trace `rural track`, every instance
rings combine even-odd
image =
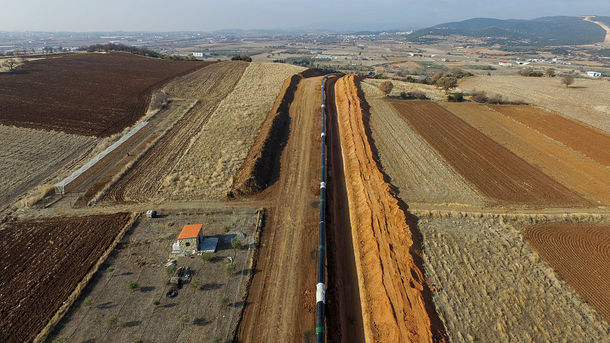
[[[302,79],[297,89],[290,111],[290,136],[282,154],[279,180],[265,193],[274,199],[266,220],[267,223],[262,233],[255,273],[249,292],[244,317],[238,329],[237,342],[293,342],[312,341],[315,336],[315,290],[316,272],[315,265],[317,241],[318,215],[318,198],[312,186],[318,175],[319,158],[319,145],[315,140],[319,136],[320,124],[320,77]]]

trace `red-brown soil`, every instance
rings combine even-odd
[[[217,63],[198,71],[200,79],[196,86],[197,94],[187,94],[195,88],[186,86],[182,89],[179,83],[169,85],[168,91],[171,96],[196,96],[199,102],[188,112],[150,149],[145,154],[116,184],[111,187],[103,200],[120,202],[135,201],[145,201],[155,197],[164,179],[189,147],[189,143],[208,121],[210,117],[221,101],[232,91],[247,67],[247,63]]]
[[[318,197],[311,187],[311,182],[319,177],[319,159],[320,153],[319,134],[321,125],[320,106],[320,78],[307,78],[299,83],[290,112],[290,136],[282,153],[279,178],[275,183],[262,193],[262,197],[273,200],[262,234],[261,244],[257,253],[256,272],[253,278],[247,299],[247,304],[242,322],[240,324],[236,341],[241,342],[300,342],[313,340],[315,336],[315,300],[317,233],[319,220],[318,213]]]
[[[412,254],[414,247],[412,232],[407,223],[407,219],[397,200],[392,196],[390,187],[376,162],[376,157],[371,147],[365,124],[365,112],[359,96],[354,74],[339,79],[335,85],[335,96],[349,209],[361,304],[365,341],[376,342],[431,342],[435,340],[445,340],[432,318],[434,314],[424,298],[425,279]]]
[[[539,170],[453,114],[435,103],[427,101],[392,101],[392,105],[397,109],[405,120],[462,175],[485,195],[503,204],[522,204],[540,206],[572,206],[589,204],[586,200]]]
[[[610,226],[599,226],[584,224],[571,224],[557,223],[529,227],[525,230],[524,237],[553,268],[590,304],[604,317],[606,321],[610,323],[610,262]]]
[[[2,255],[0,263],[0,342],[30,342],[43,328],[74,290],[76,286],[96,263],[131,217],[127,212],[118,214],[65,218],[49,218],[33,221],[24,221],[6,224],[0,231],[0,251]]]
[[[588,127],[576,121],[569,119],[554,112],[550,112],[538,107],[532,106],[506,105],[491,105],[493,109],[514,119],[554,139],[600,163],[610,167],[610,136],[590,127]]]
[[[0,120],[1,124],[60,131],[77,134],[102,137],[109,136],[136,122],[146,112],[151,91],[177,76],[185,74],[209,64],[205,62],[173,61],[147,58],[125,53],[114,53],[96,54],[72,54],[33,61],[21,68],[17,73],[0,73]]]

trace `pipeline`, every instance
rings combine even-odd
[[[328,77],[336,75],[342,75],[339,73],[331,73],[324,76],[321,81],[322,102],[321,105],[322,126],[321,133],[321,171],[320,194],[320,212],[319,233],[318,256],[318,266],[316,290],[316,343],[324,343],[325,339],[325,293],[326,289],[325,280],[325,240],[326,235],[325,231],[326,221],[325,215],[326,211],[326,144],[325,140],[326,136],[325,94],[325,82]]]

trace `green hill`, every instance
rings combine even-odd
[[[515,45],[544,46],[591,44],[604,41],[605,32],[599,25],[585,21],[580,17],[555,16],[557,17],[544,17],[531,20],[520,20],[514,19],[504,20],[488,18],[478,18],[457,22],[447,23],[416,31],[407,37],[412,41],[425,41],[431,36],[442,36],[459,35],[485,39],[490,43],[495,43]],[[610,19],[608,17],[595,17],[601,22],[603,18]]]

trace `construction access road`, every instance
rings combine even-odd
[[[321,123],[320,114],[320,77],[304,79],[300,82],[290,109],[290,136],[282,153],[279,179],[263,193],[262,197],[273,200],[262,234],[254,275],[247,299],[245,313],[239,328],[237,342],[295,342],[312,341],[315,336],[315,291],[316,271],[315,267],[318,220],[318,209],[317,184],[311,183],[316,180],[319,172],[319,135]]]

